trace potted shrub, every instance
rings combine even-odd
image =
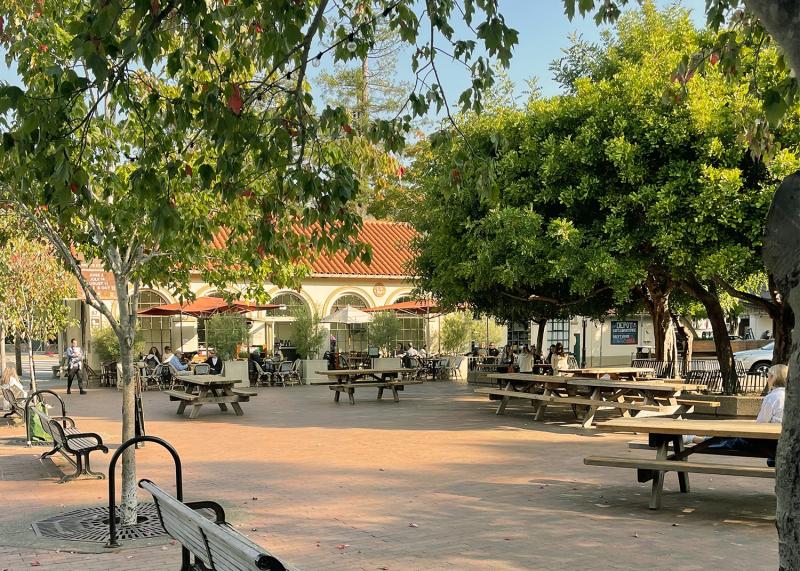
[[[376,369],[391,369],[401,367],[402,363],[401,359],[392,356],[401,327],[401,322],[394,312],[379,312],[373,314],[373,319],[368,325],[368,333],[370,346],[381,348],[385,357],[373,359],[372,367]]]
[[[92,343],[93,351],[97,356],[102,371],[102,365],[114,364],[117,369],[117,375],[118,383],[122,378],[121,366],[119,362],[121,352],[118,339],[112,328],[107,326],[92,332]],[[138,332],[135,339],[133,350],[134,355],[138,357],[142,356],[145,352],[144,341],[140,331]]]
[[[238,347],[247,342],[248,333],[247,322],[243,316],[232,314],[217,314],[206,321],[206,341],[207,347],[215,349],[219,358],[223,360],[224,366],[224,373],[227,378],[235,378],[239,380],[235,386],[249,386],[248,364],[246,360],[234,360],[239,356]]]
[[[298,358],[301,359],[301,374],[304,381],[308,384],[316,382],[327,382],[327,378],[315,372],[327,369],[327,361],[320,358],[320,349],[326,337],[326,330],[320,326],[320,315],[316,312],[311,312],[304,309],[299,309],[294,313],[293,332],[293,340],[297,353]]]

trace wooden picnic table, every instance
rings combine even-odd
[[[203,405],[210,404],[217,404],[222,412],[227,412],[229,403],[237,416],[243,416],[243,411],[239,403],[248,402],[251,395],[256,397],[257,393],[247,389],[237,389],[233,387],[240,379],[228,378],[221,375],[195,375],[188,373],[182,373],[175,376],[183,383],[183,389],[163,391],[169,396],[171,401],[179,401],[177,414],[182,415],[188,405],[193,405],[189,417],[191,419],[197,418]]]
[[[487,394],[500,400],[496,413],[502,414],[512,398],[527,400],[536,407],[534,420],[542,420],[549,404],[571,404],[577,416],[579,406],[585,407],[580,423],[585,429],[593,425],[597,410],[601,408],[617,409],[625,417],[631,416],[631,411],[636,411],[638,416],[662,415],[681,416],[689,413],[698,402],[681,398],[682,392],[701,389],[702,385],[668,381],[618,381],[590,378],[557,376],[521,373],[499,373],[487,375],[505,384],[501,389],[475,389],[476,394]]]
[[[608,367],[600,367],[563,369],[559,372],[564,373],[572,374],[576,376],[600,378],[607,375],[613,380],[624,378],[632,379],[645,377],[654,374],[654,370],[649,368],[622,366],[610,366]]]
[[[661,508],[664,476],[667,471],[677,471],[680,491],[687,494],[690,490],[688,475],[690,472],[751,477],[775,478],[775,467],[740,464],[729,464],[690,461],[690,456],[694,454],[722,455],[733,458],[742,457],[774,458],[776,444],[781,432],[781,424],[739,420],[697,420],[666,418],[636,418],[615,419],[598,424],[598,429],[611,432],[627,432],[648,433],[648,442],[630,442],[629,448],[655,450],[655,459],[633,457],[629,455],[624,457],[592,456],[584,459],[584,464],[637,469],[638,482],[653,481],[649,508],[656,509]],[[684,444],[683,435],[704,436],[709,437],[700,444]],[[737,439],[735,448],[724,446],[731,443],[731,439]]]
[[[381,400],[385,389],[391,390],[394,402],[399,402],[399,396],[398,391],[403,391],[406,384],[421,384],[422,380],[415,380],[403,379],[403,375],[416,372],[416,369],[402,368],[393,369],[352,369],[317,371],[317,374],[326,375],[337,383],[329,387],[334,393],[334,402],[339,403],[341,392],[347,392],[351,406],[355,404],[354,393],[357,387],[371,387],[379,389],[377,400]]]

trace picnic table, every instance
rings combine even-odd
[[[578,377],[567,377],[522,373],[489,374],[488,376],[501,382],[501,388],[482,388],[474,390],[478,394],[486,394],[500,401],[496,414],[503,414],[511,399],[527,400],[536,407],[534,420],[542,420],[549,404],[571,404],[577,415],[581,406],[583,411],[581,423],[584,428],[592,428],[596,413],[601,408],[617,409],[625,417],[630,417],[633,410],[639,416],[665,415],[682,416],[692,411],[693,406],[701,402],[680,397],[683,392],[702,389],[702,385],[665,381],[625,381]],[[712,406],[719,403],[703,403]]]
[[[379,389],[377,400],[382,400],[384,389],[389,389],[392,393],[394,402],[399,402],[398,391],[403,391],[406,384],[422,384],[421,380],[404,379],[404,375],[416,374],[416,369],[402,368],[394,369],[349,369],[317,371],[317,374],[325,375],[336,383],[329,388],[334,392],[334,402],[339,403],[341,392],[347,392],[351,406],[355,404],[354,394],[356,387],[371,387]]]
[[[647,442],[629,442],[629,448],[655,450],[655,459],[627,456],[623,457],[591,456],[584,459],[584,464],[636,469],[639,482],[653,481],[649,509],[661,508],[665,472],[674,471],[678,473],[680,491],[687,494],[690,490],[688,476],[689,472],[752,477],[775,478],[775,467],[725,463],[697,462],[688,459],[694,454],[721,455],[732,458],[743,457],[774,458],[776,445],[781,433],[781,425],[774,423],[760,423],[744,420],[696,420],[665,418],[636,418],[615,419],[598,424],[598,429],[611,432],[628,432],[647,433],[649,437]],[[697,444],[684,444],[683,435],[707,436],[707,440]],[[747,439],[734,449],[720,446],[725,439]]]
[[[169,396],[171,401],[179,401],[177,414],[182,415],[188,405],[193,405],[189,417],[191,419],[197,418],[203,405],[210,404],[217,404],[222,412],[227,412],[229,403],[236,416],[243,416],[243,412],[239,403],[249,401],[250,396],[257,396],[257,393],[247,389],[238,389],[233,387],[240,379],[229,378],[219,375],[195,375],[188,373],[182,373],[175,376],[184,386],[163,392]]]
[[[606,375],[612,380],[616,380],[624,378],[633,379],[646,377],[654,374],[654,370],[650,368],[623,366],[611,366],[607,367],[600,367],[563,369],[559,372],[564,373],[572,374],[576,376],[600,378]]]

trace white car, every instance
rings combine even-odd
[[[735,360],[740,361],[746,371],[766,375],[767,371],[772,364],[774,345],[773,341],[760,348],[741,351],[733,353]]]

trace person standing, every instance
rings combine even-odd
[[[67,394],[71,394],[71,387],[74,380],[77,376],[79,391],[81,395],[86,394],[83,377],[82,370],[83,353],[81,348],[79,347],[76,339],[72,337],[70,344],[66,351],[67,367]]]
[[[554,375],[559,375],[561,371],[569,368],[568,357],[564,351],[563,344],[559,342],[556,344],[551,357],[551,363]]]
[[[533,355],[527,343],[523,348],[521,352],[518,357],[518,362],[517,362],[520,373],[532,373],[533,369]]]

